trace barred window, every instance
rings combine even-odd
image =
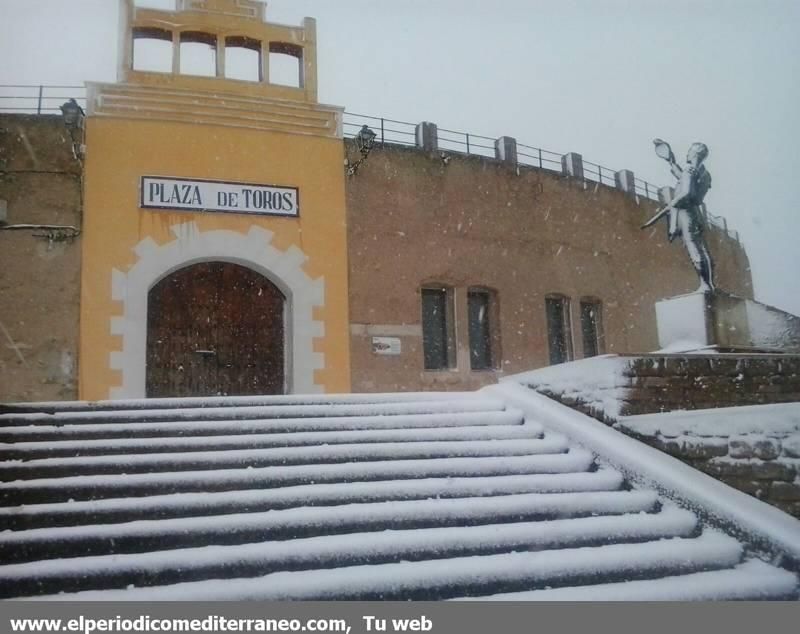
[[[591,298],[582,298],[580,304],[581,326],[583,345],[583,354],[584,358],[595,356],[602,353],[603,349],[602,342],[603,335],[602,322],[602,303],[598,300]]]
[[[495,320],[492,314],[493,310],[492,292],[482,289],[470,289],[467,294],[468,302],[468,319],[470,362],[471,370],[484,370],[494,368],[494,357],[496,353],[493,345]]]
[[[570,314],[570,299],[562,295],[548,295],[546,299],[546,310],[550,364],[553,365],[572,360],[572,344]]]
[[[454,319],[453,292],[451,288],[445,287],[427,287],[421,289],[424,362],[424,369],[429,370],[441,370],[455,367]]]

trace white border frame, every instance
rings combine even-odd
[[[221,261],[242,265],[265,276],[285,294],[286,367],[286,393],[323,393],[325,387],[315,382],[314,372],[325,367],[324,353],[313,352],[313,340],[325,336],[324,322],[313,320],[314,307],[324,307],[324,278],[311,279],[301,268],[309,257],[295,245],[282,252],[270,244],[274,233],[253,225],[247,234],[226,230],[201,231],[195,222],[186,222],[170,227],[176,239],[161,246],[148,236],[133,248],[139,259],[126,274],[115,268],[112,272],[112,300],[123,303],[123,316],[110,319],[111,334],[122,336],[122,350],[109,352],[109,368],[122,372],[122,384],[109,390],[109,399],[144,398],[146,393],[147,300],[150,289],[160,280],[175,271],[200,262]]]

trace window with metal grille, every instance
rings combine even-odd
[[[569,298],[561,295],[551,295],[546,298],[546,310],[550,364],[553,365],[572,360],[571,326],[569,312]]]
[[[470,289],[468,293],[468,319],[470,362],[472,370],[485,370],[493,367],[492,332],[493,326],[491,312],[491,294],[488,290]]]
[[[602,352],[602,305],[599,300],[588,298],[583,298],[580,303],[581,327],[583,343],[583,354],[584,358],[596,356]]]
[[[421,289],[424,365],[425,370],[441,370],[455,367],[454,322],[453,295],[452,289],[445,287],[427,287]]]

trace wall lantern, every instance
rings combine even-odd
[[[351,164],[347,161],[348,166],[347,171],[348,175],[355,175],[359,167],[367,158],[374,146],[375,140],[378,135],[365,124],[356,135],[354,139],[356,147],[359,151],[360,157],[358,160]]]
[[[71,130],[76,129],[81,129],[83,126],[84,111],[76,101],[75,99],[71,99],[60,106],[66,127]]]
[[[366,156],[373,148],[377,134],[365,124],[361,128],[356,137],[356,141],[359,152],[362,156]]]

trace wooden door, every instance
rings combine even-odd
[[[148,397],[229,395],[280,394],[284,392],[285,353],[284,348],[284,296],[268,279],[245,267],[224,262],[207,262],[181,269],[163,279],[152,288],[148,295],[148,318],[146,388]]]

